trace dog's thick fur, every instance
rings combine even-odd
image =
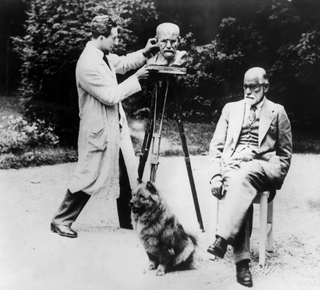
[[[152,182],[143,183],[141,182],[132,192],[132,198],[130,202],[132,213],[131,215],[133,228],[136,230],[149,258],[149,270],[156,270],[156,276],[162,276],[171,268],[180,265],[191,267],[192,266],[197,243],[197,237],[193,234],[187,234],[175,215],[173,215]]]

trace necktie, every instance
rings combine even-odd
[[[103,57],[103,59],[109,67],[111,70],[111,67],[110,66],[107,58],[105,54]]]
[[[249,111],[249,117],[248,117],[249,119],[249,123],[252,124],[256,119],[256,111],[257,107],[254,105],[252,106],[251,107]]]
[[[111,71],[111,68],[109,64],[109,62],[105,54],[104,53],[103,59],[109,67]],[[121,120],[121,116],[119,110],[119,104],[116,105],[118,109],[119,120]],[[122,128],[121,124],[120,123],[119,125],[120,131]]]

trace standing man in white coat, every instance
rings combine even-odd
[[[156,45],[154,39],[149,39],[145,48],[135,52],[122,56],[110,53],[118,41],[118,30],[116,22],[109,16],[95,16],[91,24],[92,40],[88,42],[77,63],[76,72],[76,83],[78,92],[80,124],[78,140],[78,163],[64,199],[51,223],[51,231],[65,237],[76,238],[78,233],[70,228],[91,196],[102,192],[106,194],[110,188],[111,180],[119,165],[120,181],[120,195],[118,199],[118,211],[121,228],[131,228],[129,200],[131,199],[131,189],[137,185],[138,167],[130,136],[126,117],[121,104],[123,100],[137,92],[141,91],[139,80],[148,78],[148,72],[144,65],[151,51]],[[117,83],[116,73],[123,74],[130,70],[138,68],[142,67],[121,83]]]

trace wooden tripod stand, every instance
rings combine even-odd
[[[173,100],[175,112],[175,116],[177,123],[185,159],[186,166],[192,193],[197,219],[201,229],[204,230],[199,204],[194,181],[190,159],[183,124],[181,120],[181,109],[178,101],[177,86],[178,88],[177,78],[174,74],[166,73],[154,73],[150,76],[153,81],[153,88],[148,122],[145,130],[145,134],[142,146],[138,171],[139,178],[142,179],[145,166],[149,153],[150,148],[151,146],[150,166],[151,164],[150,178],[151,182],[155,182],[157,169],[158,170],[162,128],[168,98],[172,98]],[[157,121],[159,102],[162,101],[162,105],[160,117]]]

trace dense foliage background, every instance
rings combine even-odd
[[[284,105],[289,115],[294,129],[314,134],[318,132],[320,104],[320,84],[318,80],[320,73],[320,2],[316,0],[196,0],[111,0],[107,1],[95,0],[26,0],[28,17],[25,26],[25,35],[13,37],[14,47],[22,62],[20,91],[22,96],[29,100],[25,115],[30,120],[44,119],[54,128],[62,143],[75,145],[78,121],[77,116],[78,109],[74,73],[76,62],[85,44],[90,38],[90,21],[97,14],[115,13],[121,17],[121,43],[116,51],[119,55],[145,46],[147,39],[154,36],[156,26],[163,21],[175,22],[180,26],[183,39],[180,48],[188,50],[190,58],[189,72],[183,81],[181,100],[184,117],[193,122],[215,122],[220,114],[222,106],[228,101],[242,98],[241,86],[244,72],[252,66],[261,66],[270,72],[271,89],[268,97]],[[124,102],[129,114],[134,114],[148,108],[148,102],[139,94],[134,98],[130,98]]]

